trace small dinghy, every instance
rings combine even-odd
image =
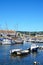
[[[33,61],[34,65],[37,65],[41,63],[34,61],[34,63]]]

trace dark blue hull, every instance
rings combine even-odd
[[[34,48],[33,50],[32,48],[32,52],[37,52],[38,48]]]

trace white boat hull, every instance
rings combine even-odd
[[[11,44],[11,40],[9,39],[3,39],[2,44]]]

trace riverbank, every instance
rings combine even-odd
[[[37,34],[36,32],[32,33],[34,32],[29,32],[31,33],[27,32],[24,32],[24,33],[11,30],[0,30],[0,41],[2,41],[2,39],[12,39],[13,41],[13,42],[17,40],[18,39],[19,39],[21,40],[20,41],[24,42],[28,42],[37,43],[43,43],[43,34],[38,34],[40,33]],[[26,33],[30,33],[28,34]],[[19,40],[18,40],[18,41],[19,41]]]

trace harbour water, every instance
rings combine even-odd
[[[11,56],[10,54],[10,50],[13,49],[19,48],[26,49],[30,47],[32,43],[33,44],[34,43],[27,42],[23,44],[8,45],[0,45],[0,65],[34,65],[33,62],[36,61],[40,63],[37,65],[43,65],[43,50],[38,50],[38,52],[36,53],[31,53],[27,55],[23,56],[18,56],[14,57],[16,56]],[[43,43],[35,43],[40,46],[41,44],[43,47]]]

